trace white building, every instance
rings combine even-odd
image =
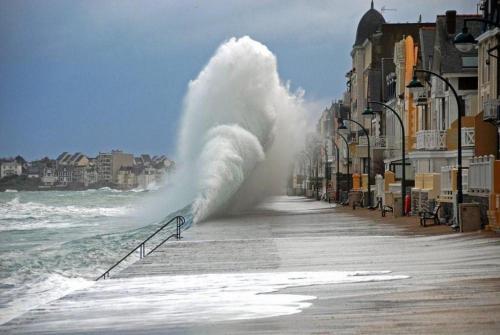
[[[148,166],[149,167],[145,167],[138,169],[137,174],[137,183],[139,188],[146,189],[151,185],[157,182],[157,172],[155,168]]]
[[[21,164],[15,160],[11,160],[13,161],[9,161],[1,162],[0,169],[0,179],[5,177],[8,176],[14,175],[18,175],[18,176],[22,174],[22,164]]]
[[[84,169],[83,174],[83,183],[85,187],[98,183],[98,174],[97,169],[95,165],[89,165]]]
[[[57,182],[58,178],[56,173],[56,169],[52,167],[45,167],[43,170],[41,180],[44,186],[52,186]]]

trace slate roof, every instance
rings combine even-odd
[[[56,159],[58,161],[62,160],[67,154],[68,156],[68,152],[64,152],[60,154]]]
[[[141,157],[144,163],[150,163],[151,161],[150,155],[148,154],[142,154]]]
[[[436,30],[435,27],[422,27],[419,31],[419,43],[423,69],[427,70],[431,69],[432,62],[434,54],[434,43]]]

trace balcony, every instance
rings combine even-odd
[[[395,149],[400,147],[400,143],[398,146],[399,140],[397,144],[394,136],[379,136],[378,137],[370,136],[370,144],[371,148],[380,149]],[[366,136],[360,136],[358,141],[358,145],[361,146],[367,146],[367,140]]]
[[[500,124],[500,100],[496,99],[490,99],[483,102],[483,112],[484,110],[483,119],[485,121],[495,121]]]
[[[446,131],[436,130],[422,130],[417,132],[416,141],[416,150],[446,150]]]

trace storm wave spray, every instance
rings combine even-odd
[[[247,37],[230,39],[219,47],[208,63],[195,80],[190,81],[184,103],[184,107],[179,137],[177,158],[179,162],[172,191],[177,194],[175,201],[191,202],[194,222],[200,221],[212,215],[243,208],[268,195],[282,191],[287,174],[290,161],[304,131],[304,112],[301,102],[301,94],[290,94],[288,86],[281,82],[278,75],[276,57],[262,44]]]

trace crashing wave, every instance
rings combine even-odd
[[[176,182],[173,190],[169,190],[181,204],[193,203],[194,222],[202,221],[210,216],[236,207],[238,203],[251,203],[255,198],[264,196],[283,186],[286,176],[285,171],[303,132],[296,131],[304,127],[301,97],[290,93],[287,86],[281,82],[278,75],[276,58],[266,46],[246,36],[241,38],[232,38],[220,46],[208,63],[195,80],[190,82],[185,100],[178,145],[179,171],[175,176]]]

